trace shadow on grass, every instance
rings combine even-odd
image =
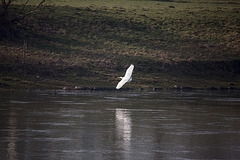
[[[14,74],[20,77],[22,73],[36,78],[46,78],[59,79],[73,84],[84,79],[86,85],[93,82],[97,85],[100,81],[106,81],[111,84],[116,75],[124,74],[125,70],[131,63],[135,65],[135,72],[140,75],[146,75],[150,78],[144,82],[139,80],[139,84],[143,83],[150,84],[161,79],[161,75],[165,74],[174,77],[188,77],[209,78],[216,79],[220,77],[227,79],[240,74],[240,60],[213,60],[207,57],[205,61],[200,59],[188,60],[202,52],[211,52],[219,47],[201,49],[198,42],[206,43],[206,40],[200,41],[201,40],[185,37],[181,37],[180,33],[174,31],[178,26],[177,20],[166,20],[163,24],[163,19],[151,19],[146,16],[132,15],[129,13],[122,14],[109,11],[103,11],[98,9],[92,10],[82,9],[71,7],[48,6],[44,8],[43,13],[36,13],[32,16],[27,18],[22,25],[20,25],[22,36],[15,42],[21,45],[25,39],[30,47],[33,48],[38,52],[42,50],[46,53],[39,55],[30,54],[33,60],[28,61],[23,65],[22,60],[16,63],[9,58],[6,58],[7,63],[1,63],[2,74]],[[163,51],[169,53],[166,59],[161,58]],[[184,58],[178,60],[173,60],[179,55]],[[43,61],[38,60],[42,55]],[[52,58],[54,63],[50,62]],[[156,27],[157,23],[161,24]],[[87,82],[91,78],[91,82]]]

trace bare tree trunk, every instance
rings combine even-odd
[[[8,19],[9,15],[8,16],[8,11],[10,4],[14,1],[12,0],[8,0],[8,2],[5,1],[7,0],[1,0],[2,2],[2,7],[1,5],[2,11],[2,13],[0,13],[1,21],[2,24],[7,24],[8,23]]]

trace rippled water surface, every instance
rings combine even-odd
[[[0,92],[0,159],[6,160],[37,159],[63,159],[70,160],[74,159],[95,160],[111,159],[114,160],[142,160],[165,159],[236,159],[240,158],[240,97],[239,91],[223,92],[209,92],[205,91],[189,92],[172,91],[152,92],[67,92],[59,91],[57,95],[50,91],[44,92]]]

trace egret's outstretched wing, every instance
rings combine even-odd
[[[132,63],[130,66],[126,71],[124,78],[126,78],[128,81],[132,75],[133,69],[134,69],[134,65]]]
[[[126,82],[128,82],[132,75],[133,69],[134,69],[134,65],[132,63],[129,68],[127,70],[124,77],[122,79],[118,84],[116,88],[116,89],[120,89]]]
[[[129,80],[123,77],[122,79],[118,84],[116,88],[117,89],[119,89]]]

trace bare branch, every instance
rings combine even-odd
[[[1,20],[5,22],[8,16],[8,9],[9,5],[15,0],[8,0],[8,2],[5,0],[1,0],[2,2],[2,12],[0,14]]]
[[[27,0],[26,3],[25,3],[23,8],[20,14],[11,21],[11,23],[15,23],[15,22],[20,20],[24,18],[30,14],[36,11],[45,1],[46,0],[43,0],[31,10],[29,12],[25,13],[23,13],[24,8],[25,8],[29,1],[30,0]]]
[[[5,1],[7,0],[1,0],[2,2],[2,8],[3,10],[1,14],[0,12],[0,16],[3,16],[1,17],[6,18],[8,15],[8,9],[9,5],[15,0],[8,0],[8,2]]]
[[[8,6],[15,0],[8,0],[8,2],[7,4],[5,0],[4,0],[6,5]]]
[[[30,0],[27,0],[23,6],[22,10],[21,10],[20,14],[22,14],[25,8],[29,1]]]

